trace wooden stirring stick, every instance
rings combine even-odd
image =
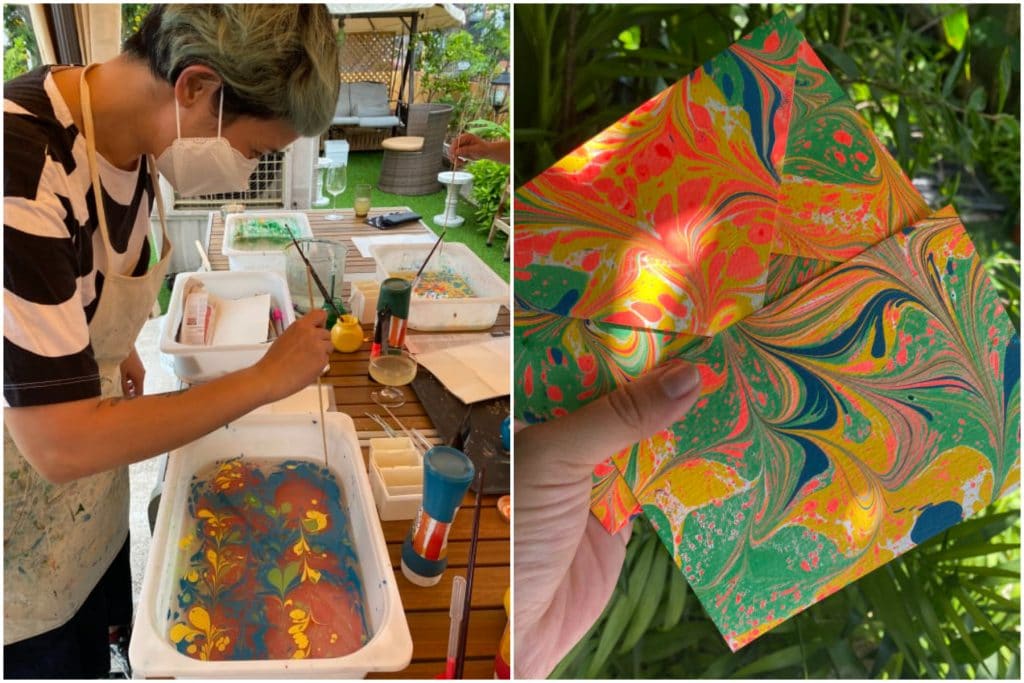
[[[320,416],[320,423],[324,461],[325,469],[328,465],[325,425],[325,410],[323,400],[321,376],[318,373],[316,382]],[[307,285],[309,298],[311,307],[313,302],[312,281],[313,271],[307,260]]]

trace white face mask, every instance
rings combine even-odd
[[[181,138],[179,107],[175,98],[177,133],[178,137],[156,160],[157,168],[182,197],[247,191],[249,187],[249,178],[258,166],[259,159],[249,160],[232,146],[226,138],[221,137],[221,127],[223,103],[223,87],[220,94],[217,137],[209,138],[203,137]]]

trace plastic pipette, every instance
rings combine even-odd
[[[455,576],[453,580],[450,607],[450,625],[445,673],[445,678],[450,679],[455,677],[456,660],[461,621],[463,617],[464,599],[466,584],[465,578],[461,576]]]

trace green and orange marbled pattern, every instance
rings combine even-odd
[[[593,511],[612,530],[639,512],[647,516],[733,650],[743,646],[773,626],[944,529],[973,514],[1019,483],[1020,420],[1019,340],[957,216],[946,209],[849,260],[714,337],[704,338],[606,326],[542,313],[516,315],[516,404],[527,419],[546,419],[575,409],[669,358],[682,357],[700,365],[703,381],[702,397],[685,420],[623,452],[598,469]]]
[[[737,322],[800,282],[772,280],[777,256],[799,257],[819,272],[832,263],[848,259],[901,228],[928,215],[925,203],[786,16],[780,15],[560,160],[516,192],[515,287],[517,301],[525,308],[579,319],[680,333],[711,335]]]

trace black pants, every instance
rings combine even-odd
[[[4,646],[4,678],[107,678],[110,672],[109,626],[130,625],[132,617],[132,589],[130,559],[130,541],[126,541],[110,567],[75,615],[64,625],[42,634]]]

